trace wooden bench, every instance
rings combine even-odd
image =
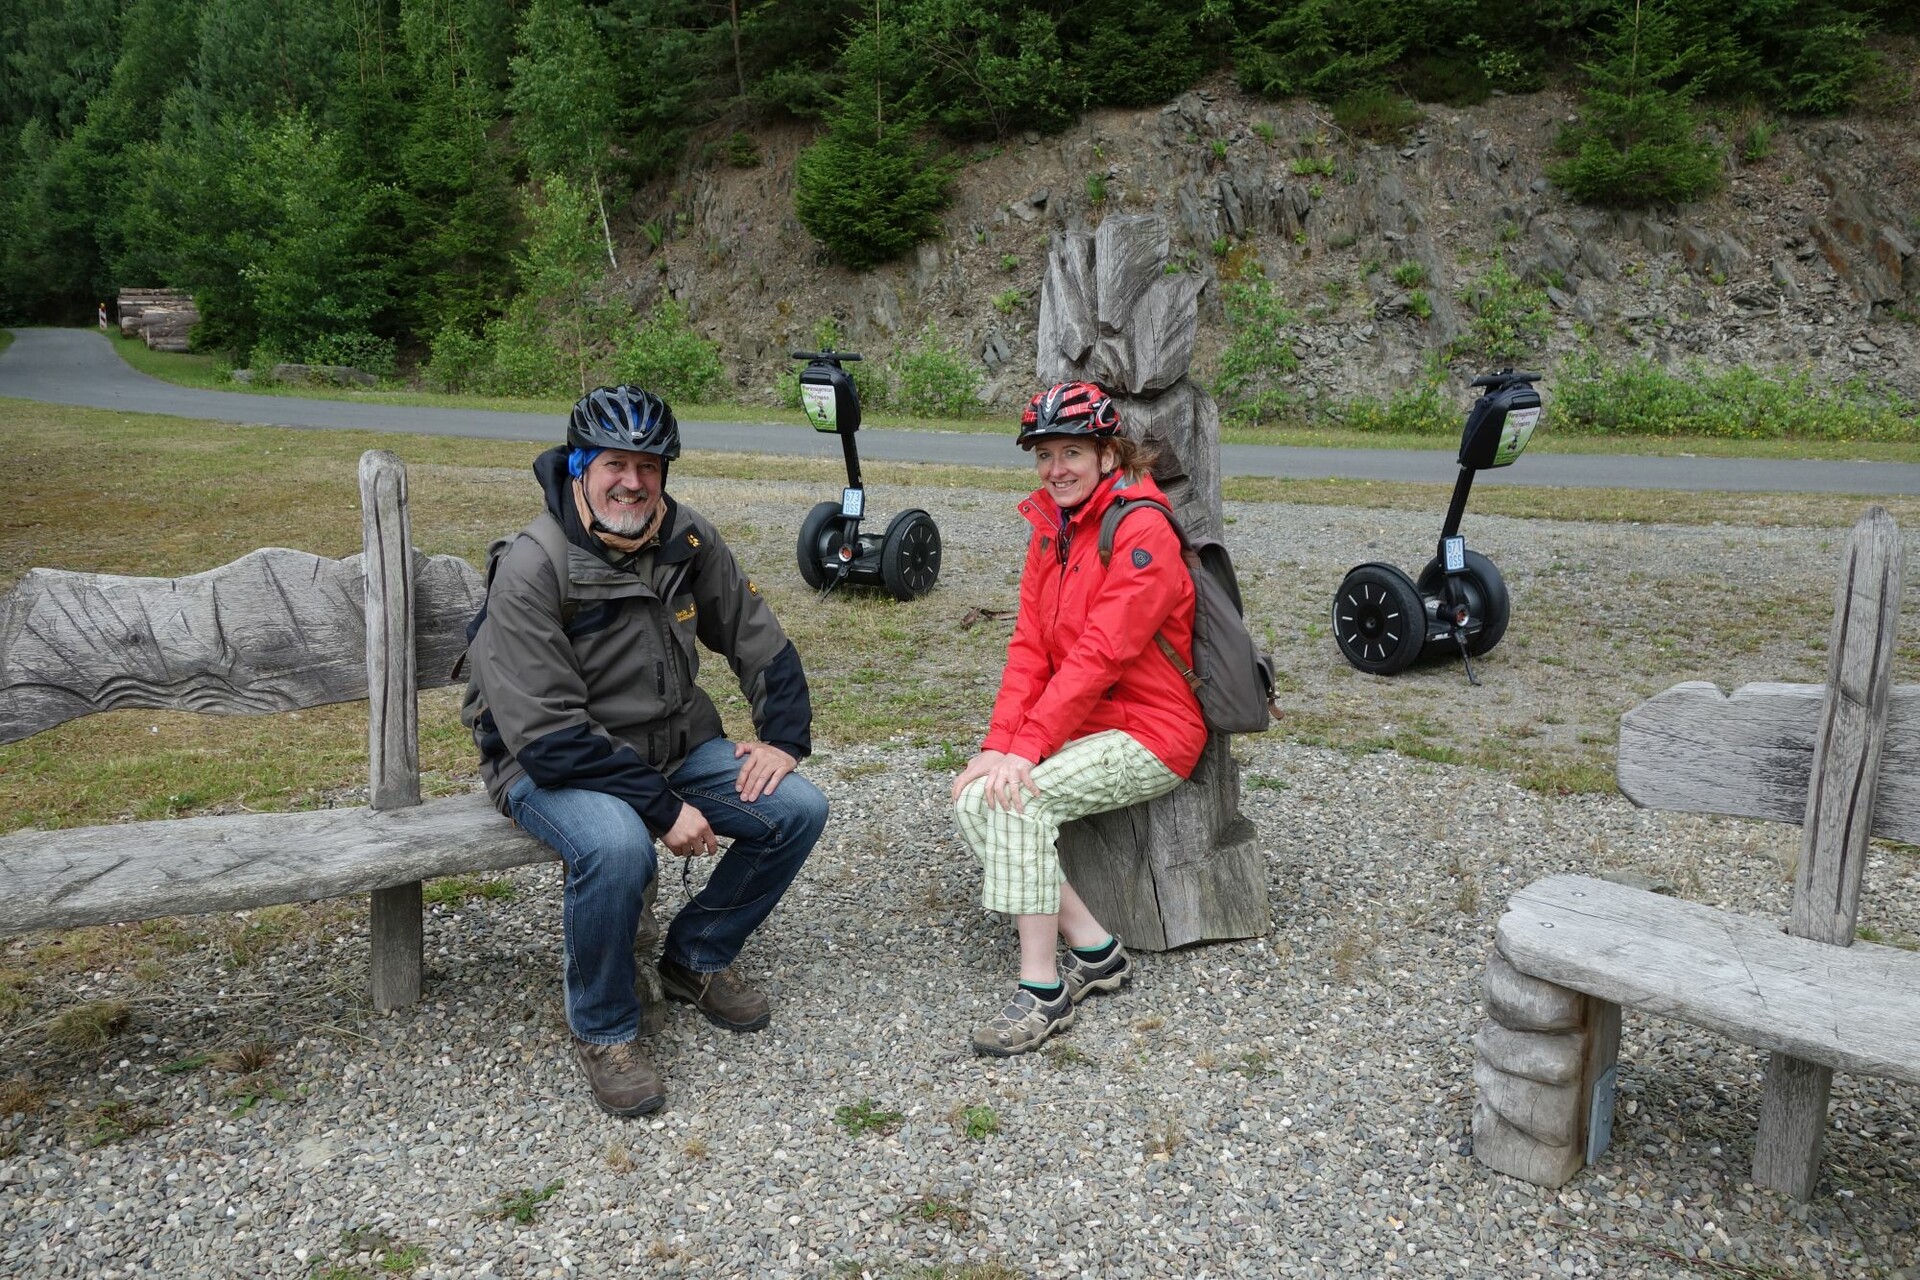
[[[1485,987],[1489,1021],[1476,1036],[1474,1154],[1497,1171],[1556,1187],[1603,1152],[1610,1138],[1621,1011],[1631,1009],[1683,1020],[1770,1052],[1753,1163],[1754,1182],[1806,1200],[1816,1187],[1833,1070],[1920,1083],[1920,954],[1853,940],[1870,835],[1920,844],[1920,686],[1890,687],[1903,564],[1898,529],[1878,506],[1863,516],[1850,537],[1838,587],[1826,685],[1749,684],[1728,697],[1706,682],[1681,683],[1636,708],[1622,719],[1616,771],[1622,793],[1644,807],[1795,822],[1804,827],[1790,919],[1784,922],[1734,913],[1584,876],[1554,875],[1521,889],[1498,924]]]
[[[499,870],[554,857],[476,794],[420,802],[417,691],[447,683],[484,592],[480,575],[458,556],[425,556],[411,548],[404,466],[388,451],[368,451],[359,463],[365,552],[339,561],[281,548],[261,549],[217,570],[173,580],[31,570],[0,603],[0,741],[17,741],[79,716],[120,707],[256,715],[366,698],[369,704],[369,805],[307,812],[224,815],[53,831],[25,830],[0,838],[0,935],[371,894],[371,995],[376,1009],[393,1009],[418,999],[422,975],[422,880],[445,875]]]

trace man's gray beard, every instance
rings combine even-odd
[[[635,537],[644,532],[654,516],[654,511],[651,506],[642,514],[618,513],[600,510],[594,512],[596,522],[606,529],[621,537]]]

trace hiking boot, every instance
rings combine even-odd
[[[634,1040],[605,1045],[588,1042],[575,1037],[573,1041],[574,1055],[588,1081],[596,1103],[604,1110],[616,1116],[632,1116],[646,1114],[660,1109],[666,1098],[660,1077]]]
[[[1130,958],[1122,945],[1116,940],[1111,953],[1100,963],[1089,962],[1069,946],[1062,955],[1059,968],[1060,976],[1067,993],[1076,1005],[1091,994],[1117,991],[1130,981],[1132,966]]]
[[[770,1003],[765,995],[747,984],[730,967],[711,973],[697,973],[663,957],[658,967],[665,994],[670,998],[692,1004],[714,1024],[733,1031],[753,1031],[766,1026],[770,1020]]]
[[[1006,1057],[1028,1052],[1039,1047],[1056,1032],[1071,1026],[1075,1016],[1074,1002],[1064,988],[1054,1000],[1043,1000],[1028,988],[1020,987],[1006,1007],[986,1024],[975,1031],[972,1042],[976,1053],[989,1056]]]

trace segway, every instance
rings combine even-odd
[[[1459,473],[1435,555],[1415,580],[1391,563],[1367,562],[1348,571],[1332,603],[1332,625],[1338,648],[1353,667],[1373,675],[1395,675],[1422,656],[1458,651],[1470,683],[1478,686],[1471,659],[1492,650],[1506,632],[1511,604],[1503,578],[1489,558],[1468,549],[1458,531],[1475,472],[1513,464],[1526,446],[1541,414],[1542,399],[1533,385],[1542,375],[1508,369],[1474,378],[1469,386],[1487,388],[1468,412],[1458,456]]]
[[[820,501],[802,521],[797,544],[798,569],[804,582],[824,595],[844,583],[882,587],[897,600],[910,600],[930,592],[938,580],[941,556],[941,536],[931,516],[922,509],[907,509],[892,518],[884,534],[862,533],[859,528],[866,513],[866,497],[861,478],[855,434],[861,422],[857,389],[842,363],[862,359],[858,354],[829,350],[822,352],[794,352],[792,357],[809,362],[799,375],[802,408],[815,430],[841,436],[848,480],[839,501]]]

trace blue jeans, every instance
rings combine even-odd
[[[563,909],[565,1001],[570,1028],[579,1039],[602,1044],[623,1042],[637,1035],[641,1009],[635,994],[634,946],[644,895],[658,871],[653,837],[630,804],[604,793],[574,788],[541,788],[523,776],[507,793],[510,814],[524,829],[557,851],[567,867]],[[801,868],[824,827],[829,804],[819,789],[795,772],[782,778],[775,791],[749,804],[739,798],[736,783],[739,767],[732,742],[718,737],[696,747],[668,780],[674,792],[704,815],[719,838],[732,841],[703,886],[673,920],[666,934],[662,957],[695,972],[715,972],[732,964],[751,932],[767,918]]]

